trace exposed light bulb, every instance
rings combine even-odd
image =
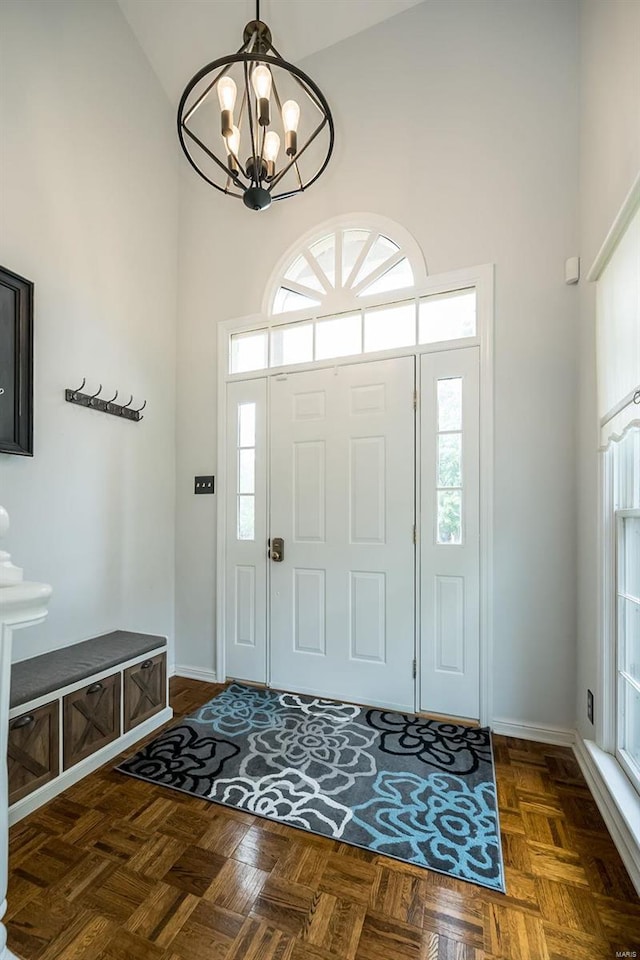
[[[221,110],[226,111],[233,111],[235,105],[237,94],[237,89],[236,84],[231,77],[225,76],[218,82],[218,96]]]
[[[237,126],[233,125],[231,135],[224,138],[224,140],[227,156],[228,167],[232,172],[237,173],[239,169],[237,159],[239,154],[240,140],[240,132]]]
[[[264,148],[264,157],[267,161],[274,162],[276,161],[280,147],[280,138],[275,131],[268,131],[265,137]]]
[[[293,100],[287,100],[282,107],[282,116],[285,132],[297,132],[300,114],[300,108],[297,102]]]
[[[231,136],[233,127],[233,111],[235,104],[237,93],[237,88],[235,83],[231,77],[225,76],[219,81],[217,90],[221,111],[221,131],[223,136],[227,137]]]
[[[297,132],[300,115],[300,108],[297,102],[293,100],[287,100],[282,107],[282,118],[285,131],[285,145],[287,155],[291,157],[296,155],[297,151]]]
[[[267,66],[263,65],[259,65],[252,71],[252,83],[256,96],[261,99],[268,99],[271,93],[272,79],[271,72]]]
[[[264,155],[267,165],[267,179],[270,180],[275,176],[275,166],[280,146],[280,138],[275,131],[270,131],[266,133],[264,144]]]
[[[270,98],[272,82],[272,76],[270,71],[266,65],[259,65],[253,70],[251,78],[253,87],[258,101],[258,121],[261,127],[268,127],[270,122]]]
[[[237,157],[239,152],[240,138],[240,132],[237,126],[232,126],[232,132],[230,136],[224,138],[225,142],[225,146],[228,154],[232,154]]]

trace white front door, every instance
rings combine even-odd
[[[404,710],[414,709],[414,537],[415,508],[414,357],[408,357],[277,376],[271,379],[270,535],[284,540],[282,560],[270,560],[270,684],[277,688]]]

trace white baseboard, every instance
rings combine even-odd
[[[637,892],[640,896],[640,798],[615,759],[592,743],[588,744],[577,734],[573,748],[575,756],[604,821]],[[620,789],[615,789],[616,782]]]
[[[215,671],[183,665],[177,664],[172,668],[171,675],[177,676],[189,679],[199,680],[209,683],[216,683],[217,679]]]
[[[124,735],[62,773],[56,778],[9,808],[9,826],[11,826],[98,768],[106,763],[162,725],[173,718],[173,709],[167,707]]]
[[[557,728],[544,724],[533,724],[526,722],[509,719],[503,719],[495,718],[490,725],[493,732],[500,735],[556,745],[573,746],[575,739],[575,731],[570,729]]]

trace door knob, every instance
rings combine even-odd
[[[284,558],[284,542],[283,538],[277,538],[272,538],[270,554],[271,558],[274,562],[282,562]]]

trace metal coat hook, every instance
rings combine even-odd
[[[89,395],[89,405],[92,406],[94,405],[94,402],[98,397],[102,390],[102,384],[100,384],[98,391],[94,394],[93,395]]]
[[[65,389],[65,397],[66,401],[133,421],[138,421],[142,419],[141,412],[147,405],[146,399],[140,408],[132,408],[133,394],[130,395],[129,401],[125,404],[115,403],[119,394],[119,390],[115,391],[114,395],[109,399],[99,397],[103,387],[102,382],[94,395],[81,392],[86,383],[86,377],[82,382],[77,389]]]
[[[81,392],[86,383],[86,377],[85,377],[80,385],[76,390],[72,391],[76,396]]]

